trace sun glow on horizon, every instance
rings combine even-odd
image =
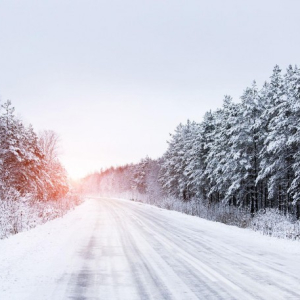
[[[83,178],[88,175],[101,169],[100,163],[99,161],[99,165],[96,165],[94,160],[84,159],[80,160],[73,158],[62,157],[61,160],[69,176],[72,180],[78,180]]]

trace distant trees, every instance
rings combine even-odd
[[[154,160],[147,157],[136,164],[132,164],[118,167],[112,167],[89,175],[82,180],[82,188],[85,192],[101,194],[105,196],[110,196],[126,194],[134,198],[135,195],[144,196],[151,202],[151,199],[160,198],[162,194],[162,189],[160,184],[158,181],[158,177],[160,169],[160,164],[158,160]]]
[[[59,162],[56,155],[57,137],[53,132],[44,132],[39,138],[36,134],[31,126],[25,126],[14,114],[14,108],[9,100],[1,105],[0,118],[0,198],[5,198],[5,194],[12,189],[18,192],[21,196],[29,194],[40,200],[55,199],[64,195],[68,190],[68,186],[65,171]]]
[[[122,183],[123,189],[130,191],[136,190],[141,194],[147,194],[155,184],[160,193],[157,197],[164,195],[172,196],[186,202],[192,199],[201,199],[210,204],[215,203],[223,203],[229,206],[235,206],[247,208],[252,216],[259,210],[274,208],[285,214],[294,214],[299,220],[300,214],[299,206],[300,198],[300,72],[298,68],[289,66],[284,76],[279,66],[275,66],[270,81],[265,83],[261,89],[254,83],[243,92],[240,103],[234,103],[229,95],[224,98],[223,107],[213,112],[207,112],[201,123],[189,121],[185,124],[179,124],[168,142],[168,148],[162,158],[155,161],[147,158],[136,164],[109,170],[89,176],[88,181],[97,176],[102,179],[99,182],[100,190],[109,173],[112,184],[110,188],[114,190],[118,182]]]

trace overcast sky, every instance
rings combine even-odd
[[[36,130],[53,129],[61,136],[62,161],[72,177],[79,177],[104,167],[138,161],[147,155],[154,158],[161,156],[167,147],[166,141],[179,123],[188,119],[200,121],[207,110],[221,107],[224,94],[229,94],[237,101],[245,88],[255,79],[260,86],[271,75],[274,65],[279,64],[284,70],[290,64],[300,64],[300,17],[300,0],[262,0],[258,1],[224,0],[126,0],[0,0],[0,92],[1,100],[11,99],[19,116],[28,123],[32,123]]]

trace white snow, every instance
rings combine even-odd
[[[20,233],[0,242],[0,299],[18,300],[27,299],[205,299],[300,299],[300,243],[263,236],[253,231],[229,226],[140,203],[117,199],[94,199],[88,200],[62,218],[56,219],[29,231]]]

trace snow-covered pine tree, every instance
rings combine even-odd
[[[0,149],[1,171],[1,180],[3,188],[14,188],[22,195],[29,193],[33,194],[37,196],[42,196],[43,192],[43,183],[40,177],[43,177],[43,155],[37,143],[37,137],[30,125],[27,129],[21,121],[16,118],[14,114],[14,108],[9,100],[2,105],[3,114],[0,117],[0,136],[1,144]]]
[[[289,66],[287,73],[285,77],[285,89],[287,97],[288,109],[286,116],[287,119],[286,124],[288,135],[287,146],[289,150],[287,158],[287,162],[289,167],[287,173],[288,190],[287,199],[289,205],[292,201],[292,211],[296,213],[298,220],[300,217],[300,209],[299,205],[300,199],[300,127],[299,123],[300,117],[300,71],[298,67],[293,68],[292,66]]]
[[[288,134],[288,121],[287,116],[289,113],[289,104],[287,100],[285,85],[279,66],[275,66],[271,79],[270,84],[267,85],[267,91],[264,91],[265,109],[261,117],[262,121],[265,125],[266,134],[265,135],[264,145],[260,152],[260,170],[258,180],[267,181],[268,187],[268,207],[276,207],[284,212],[287,209],[289,182],[291,178],[291,163],[290,159],[292,158],[289,147],[287,146]]]
[[[189,161],[189,155],[192,155],[193,147],[193,129],[196,125],[195,123],[188,120],[186,125],[181,124],[176,128],[175,133],[171,135],[171,139],[168,143],[169,145],[167,150],[162,159],[161,171],[160,172],[159,179],[165,192],[168,194],[184,200],[188,200],[194,196],[194,189],[191,184],[191,180],[188,178],[191,176],[190,171],[190,167],[188,167]]]
[[[251,213],[254,214],[258,209],[262,207],[260,191],[257,181],[259,170],[259,153],[262,147],[259,137],[260,131],[258,128],[259,119],[262,113],[263,108],[261,104],[261,100],[259,96],[257,87],[254,81],[251,88],[247,88],[241,98],[242,102],[240,105],[236,105],[236,110],[234,111],[230,129],[229,128],[230,134],[228,134],[230,142],[228,151],[230,154],[228,157],[226,165],[226,170],[230,170],[226,177],[231,178],[231,184],[226,194],[227,199],[229,198],[236,197],[239,202],[248,207]]]
[[[210,181],[210,189],[208,195],[212,198],[219,202],[226,198],[225,196],[231,183],[231,171],[232,165],[229,161],[230,147],[230,140],[231,128],[235,121],[232,119],[236,117],[236,105],[232,103],[232,98],[229,96],[225,96],[222,109],[217,110],[214,114],[214,130],[211,134],[211,138],[209,144],[208,143],[209,151],[206,160],[207,165],[205,172],[207,177]]]

